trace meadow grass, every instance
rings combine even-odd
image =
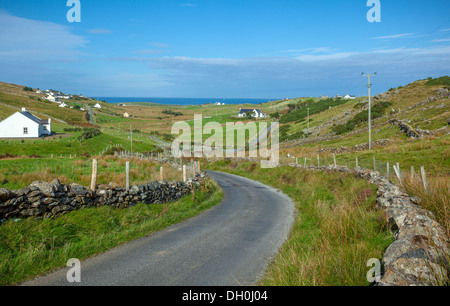
[[[132,240],[140,238],[192,217],[219,203],[223,199],[223,194],[219,186],[213,180],[208,180],[192,195],[188,195],[175,202],[167,204],[155,204],[149,205],[141,203],[131,208],[121,209],[108,206],[73,211],[55,219],[42,220],[36,219],[26,219],[18,221],[8,221],[0,226],[0,285],[12,285],[20,283],[36,276],[48,273],[60,267],[64,267],[68,259],[72,258],[85,259]]]
[[[350,174],[315,172],[284,166],[271,169],[261,169],[256,163],[244,162],[232,162],[228,160],[208,164],[208,169],[227,172],[247,177],[278,188],[293,199],[296,205],[297,214],[289,238],[271,263],[259,285],[268,286],[282,286],[315,285],[323,286],[334,285],[364,286],[370,284],[366,279],[366,274],[369,268],[365,265],[370,258],[381,258],[385,250],[393,242],[393,236],[385,229],[383,214],[374,207],[376,196],[376,186],[355,177]]]
[[[51,182],[55,177],[59,179],[61,183],[66,184],[76,183],[88,187],[90,186],[92,170],[92,158],[96,158],[98,162],[97,171],[97,184],[108,184],[112,182],[122,187],[126,187],[126,162],[130,161],[130,171],[129,173],[131,185],[144,184],[151,181],[160,180],[160,168],[163,167],[164,179],[168,181],[181,181],[183,178],[181,169],[175,168],[169,164],[160,164],[150,160],[135,158],[118,158],[117,156],[108,155],[104,156],[95,156],[91,158],[66,158],[16,159],[0,160],[0,188],[13,189],[19,189],[24,188],[35,181],[42,181]]]

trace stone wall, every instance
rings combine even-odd
[[[325,166],[321,167],[307,166],[309,170],[324,171],[336,171],[352,173],[361,178],[365,179],[378,186],[377,195],[377,207],[385,211],[389,229],[395,234],[395,241],[388,247],[383,256],[382,263],[384,270],[382,277],[377,283],[378,286],[400,286],[423,285],[444,285],[448,280],[450,268],[449,264],[450,256],[450,241],[441,225],[433,220],[433,214],[419,206],[420,200],[407,194],[399,187],[375,171],[358,167],[353,169],[342,166]],[[295,164],[289,164],[294,167],[303,167]]]
[[[124,208],[132,206],[140,202],[148,204],[163,203],[173,202],[190,193],[195,186],[199,185],[206,176],[206,172],[201,172],[194,177],[190,178],[185,182],[178,182],[156,181],[145,184],[131,186],[128,190],[114,184],[105,185],[105,184],[98,185],[95,191],[77,184],[64,185],[56,178],[50,183],[38,181],[34,182],[27,187],[23,189],[12,191],[5,189],[0,189],[0,224],[6,220],[11,219],[33,217],[48,218],[57,217],[65,213],[75,210],[91,207],[96,207],[108,205],[120,208]]]
[[[441,225],[433,220],[433,214],[420,206],[420,199],[409,196],[406,192],[389,180],[381,176],[379,172],[359,167],[353,169],[343,166],[322,166],[318,167],[313,165],[306,167],[293,163],[287,165],[297,168],[304,168],[311,171],[342,172],[351,173],[374,184],[378,187],[377,194],[377,208],[384,211],[389,229],[394,233],[395,241],[388,247],[383,256],[382,263],[384,272],[381,278],[376,282],[376,286],[405,286],[442,285],[448,282],[450,274],[450,241]],[[259,162],[256,158],[236,158],[233,160]]]

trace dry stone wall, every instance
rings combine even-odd
[[[402,189],[386,178],[381,176],[379,172],[359,167],[351,169],[345,166],[334,165],[317,167],[313,165],[305,167],[294,162],[287,165],[297,168],[304,168],[312,171],[341,172],[351,173],[374,184],[378,187],[377,194],[377,208],[385,212],[388,226],[395,236],[395,241],[388,247],[383,256],[382,263],[384,272],[380,279],[376,281],[376,286],[434,286],[447,284],[450,274],[450,239],[446,235],[444,228],[433,219],[432,213],[424,209],[419,205],[420,199],[410,196]],[[239,158],[235,160],[259,162],[258,159],[250,158]]]
[[[444,285],[448,280],[450,268],[449,264],[450,256],[450,241],[441,225],[433,220],[433,214],[419,206],[420,199],[408,195],[399,187],[375,171],[358,167],[353,169],[343,166],[325,166],[321,167],[309,166],[308,169],[312,170],[349,172],[378,186],[377,197],[377,207],[385,211],[389,227],[395,236],[395,241],[388,247],[383,256],[382,262],[384,269],[381,279],[376,282],[378,286]],[[303,167],[295,164],[289,164],[295,167]]]
[[[34,217],[47,218],[57,217],[65,213],[75,210],[91,207],[98,207],[106,205],[121,208],[126,208],[141,202],[148,204],[165,203],[176,201],[185,195],[190,193],[195,186],[200,184],[206,177],[206,172],[201,172],[194,177],[190,178],[185,182],[178,182],[156,181],[146,184],[136,185],[132,186],[128,189],[112,184],[104,184],[98,185],[95,191],[77,184],[64,185],[56,178],[50,183],[38,181],[34,182],[27,187],[19,190],[12,191],[5,189],[0,189],[0,223],[10,219]]]

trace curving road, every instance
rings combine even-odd
[[[224,192],[224,198],[221,203],[200,215],[156,233],[115,248],[100,255],[81,262],[81,283],[69,283],[66,278],[68,267],[54,273],[23,284],[45,286],[61,285],[104,286],[108,285],[119,286],[153,285],[158,286],[215,286],[254,285],[262,275],[269,262],[287,237],[293,222],[294,205],[290,199],[279,191],[255,181],[229,174],[209,171],[209,175],[220,185]]]

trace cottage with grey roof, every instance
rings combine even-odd
[[[37,138],[48,135],[51,135],[51,118],[43,120],[37,117],[29,112],[23,107],[21,112],[17,112],[4,120],[0,122],[0,138]]]

